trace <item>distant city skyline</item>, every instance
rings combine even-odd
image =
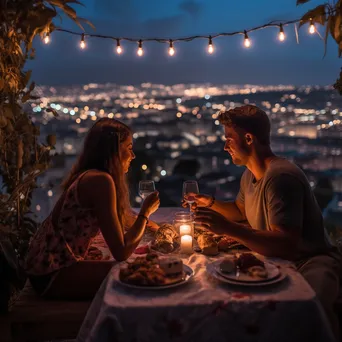
[[[92,39],[87,40],[87,47],[83,52],[79,48],[79,38],[65,33],[54,32],[51,37],[51,44],[45,46],[38,39],[35,45],[37,49],[37,58],[26,66],[33,69],[33,78],[38,84],[55,85],[63,85],[110,82],[120,84],[136,84],[147,82],[168,84],[209,82],[219,84],[318,84],[322,85],[335,83],[342,63],[337,56],[337,45],[330,39],[327,56],[323,59],[324,44],[317,34],[310,36],[306,26],[301,28],[299,32],[300,45],[296,43],[294,25],[285,27],[286,39],[282,44],[277,39],[278,28],[269,28],[251,34],[252,46],[249,50],[242,46],[243,36],[237,36],[220,38],[214,41],[215,52],[212,56],[207,53],[207,40],[175,44],[176,52],[174,57],[167,56],[167,44],[149,43],[144,44],[145,55],[139,58],[136,54],[136,44],[123,42],[124,53],[119,57],[114,51],[115,42],[110,40]],[[276,5],[272,0],[248,0],[231,4],[221,0],[211,0],[210,4],[202,0],[176,0],[166,3],[155,0],[140,1],[136,0],[115,1],[105,0],[83,0],[85,7],[75,6],[79,16],[89,19],[96,27],[96,33],[136,38],[157,37],[172,38],[198,34],[213,34],[221,32],[248,29],[273,20],[289,20],[298,18],[304,13],[322,2],[314,0],[302,6],[296,7],[296,0],[278,0]],[[79,31],[69,20],[64,20],[61,26]],[[323,28],[319,26],[320,34],[324,35]],[[87,28],[88,34],[93,32],[91,28]]]

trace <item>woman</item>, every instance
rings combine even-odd
[[[154,192],[146,198],[137,217],[133,219],[129,201],[128,189],[125,177],[131,162],[134,159],[132,133],[129,127],[114,119],[104,118],[97,121],[86,136],[82,153],[63,184],[63,193],[54,208],[52,212],[44,222],[31,241],[26,262],[26,270],[32,285],[39,294],[49,297],[60,298],[89,298],[93,297],[112,266],[114,262],[106,261],[85,260],[92,241],[101,232],[115,260],[120,261],[126,260],[134,251],[142,237],[151,214],[157,210],[159,206],[158,192]],[[126,226],[131,227],[125,231]]]

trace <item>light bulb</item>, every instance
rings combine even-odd
[[[44,42],[45,44],[49,44],[50,41],[50,37],[49,32],[47,32],[44,38]]]
[[[170,42],[169,51],[168,51],[170,56],[173,56],[175,54],[175,50],[173,46],[173,42],[171,39]]]
[[[83,33],[82,35],[81,42],[80,43],[80,47],[81,49],[85,49],[86,45],[85,41],[85,37]]]
[[[117,44],[116,51],[119,55],[120,54],[123,52],[122,48],[120,44],[120,40],[118,38],[117,40]]]
[[[251,42],[248,36],[246,30],[244,33],[245,38],[244,39],[244,45],[247,49],[248,48],[251,46]]]
[[[282,24],[280,24],[280,30],[279,35],[278,37],[280,41],[284,41],[286,36],[285,35]]]
[[[214,51],[214,47],[212,42],[212,38],[213,37],[209,36],[208,51],[209,54],[212,54]]]
[[[313,23],[312,19],[310,19],[309,33],[312,34],[314,34],[316,31],[316,29]]]
[[[143,41],[139,40],[139,43],[137,52],[138,56],[142,56],[144,52],[142,46],[142,42]]]

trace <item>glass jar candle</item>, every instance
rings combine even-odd
[[[174,219],[173,224],[177,232],[181,237],[184,235],[189,235],[193,237],[194,229],[193,221],[192,216],[190,213],[186,212],[179,212],[175,214],[175,218]]]

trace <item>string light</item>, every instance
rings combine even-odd
[[[247,49],[248,48],[251,46],[251,42],[248,36],[247,31],[244,31],[244,45]]]
[[[278,37],[280,41],[284,41],[286,37],[284,31],[283,26],[284,25],[280,24],[280,28],[279,35]]]
[[[142,46],[142,40],[139,40],[137,54],[139,55],[137,56],[142,56],[144,52]]]
[[[85,35],[82,33],[80,44],[80,48],[83,49],[85,49],[86,45],[85,40]]]
[[[157,38],[137,39],[125,37],[118,37],[98,34],[80,33],[57,27],[53,30],[68,33],[74,35],[81,36],[80,47],[84,50],[86,47],[85,36],[90,37],[106,39],[112,39],[117,41],[116,51],[119,55],[124,52],[119,42],[124,40],[130,42],[138,43],[137,56],[143,56],[144,54],[142,43],[147,41],[149,42],[153,41],[164,44],[168,42],[170,44],[168,52],[171,57],[175,54],[174,43],[177,42],[188,42],[199,39],[208,39],[208,53],[212,54],[214,51],[213,39],[220,37],[228,37],[243,34],[244,36],[244,40],[243,45],[247,48],[251,47],[252,43],[249,38],[246,30],[240,31],[218,33],[212,36],[202,35],[198,35],[171,39],[161,38]],[[282,23],[273,21],[263,25],[257,26],[248,30],[248,33],[271,27],[278,27],[280,30],[278,34],[278,39],[283,42],[286,38],[283,27],[289,25],[299,23],[305,23],[309,20],[297,19],[295,20],[287,21]],[[317,31],[312,18],[308,21],[310,22],[309,33],[312,34]],[[50,42],[50,32],[47,32],[42,40],[47,44]]]
[[[170,38],[169,45],[170,43],[169,47],[169,51],[168,51],[170,56],[173,56],[175,54],[175,50],[173,46],[173,42]]]
[[[123,52],[122,48],[120,44],[120,40],[118,38],[117,40],[117,44],[116,51],[119,55],[120,54]]]
[[[50,40],[50,35],[49,31],[47,31],[44,38],[44,42],[45,44],[49,44]]]
[[[214,47],[212,42],[212,38],[213,37],[209,36],[208,51],[209,54],[212,54],[214,51]]]
[[[314,34],[316,31],[315,25],[314,24],[312,18],[310,20],[309,32],[310,34]]]

